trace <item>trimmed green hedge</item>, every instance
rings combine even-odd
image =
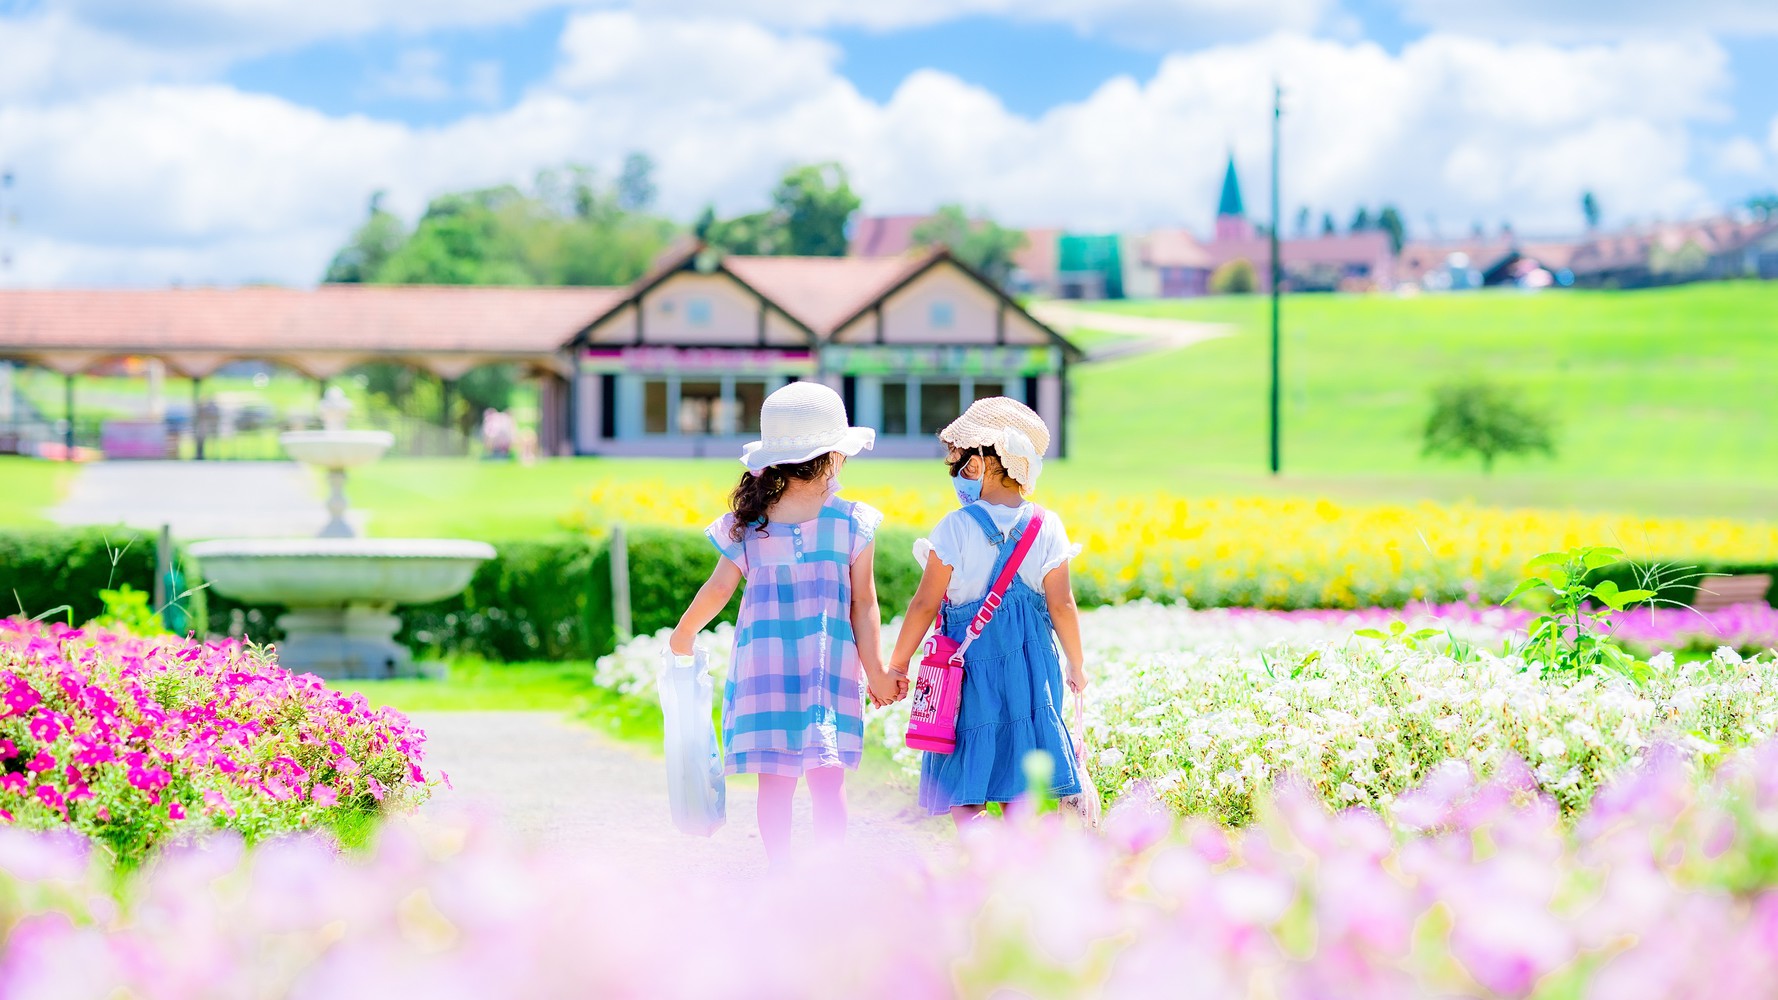
[[[153,593],[155,569],[155,539],[144,532],[118,527],[0,531],[0,617],[15,615],[84,622],[98,616],[103,610],[99,592],[126,584],[139,591]],[[49,612],[66,604],[68,611]]]
[[[500,543],[497,557],[482,565],[462,594],[431,604],[398,609],[404,624],[400,638],[418,650],[482,656],[494,660],[587,660],[615,648],[610,589],[610,556],[603,541],[565,535],[551,540]],[[125,584],[151,592],[154,572],[153,538],[127,529],[0,530],[0,614],[23,612],[32,617],[66,603],[75,622],[86,621],[102,612],[99,591]],[[699,530],[634,529],[629,536],[633,628],[644,635],[673,625],[713,567],[716,555]],[[205,589],[183,601],[195,630],[275,642],[278,607],[245,605]],[[1699,573],[1778,573],[1778,566],[1765,564],[1715,564],[1681,568],[1620,564],[1597,573],[1627,589],[1654,578],[1662,599],[1690,604],[1696,594]],[[920,574],[910,555],[914,532],[891,529],[879,534],[876,562],[880,605],[885,620],[900,614],[913,594]],[[738,596],[721,617],[732,622],[738,607]],[[1079,593],[1082,605],[1098,603],[1097,594]],[[189,587],[199,582],[196,567],[188,567]],[[1167,594],[1138,594],[1166,601]],[[1778,605],[1778,587],[1767,599]]]

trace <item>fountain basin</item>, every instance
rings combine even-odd
[[[244,539],[205,541],[191,546],[188,553],[200,563],[206,581],[220,594],[243,602],[284,605],[290,610],[277,620],[286,637],[278,646],[280,663],[293,671],[314,673],[326,678],[381,678],[405,676],[413,672],[411,651],[393,640],[401,621],[390,612],[397,605],[437,601],[463,591],[480,563],[496,555],[492,545],[466,540],[319,538],[311,539]]]
[[[386,431],[323,430],[319,431],[295,431],[279,434],[279,441],[288,455],[298,461],[328,469],[344,469],[366,465],[379,459],[394,443],[393,435]]]

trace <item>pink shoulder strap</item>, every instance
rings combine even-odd
[[[1018,571],[1036,541],[1044,513],[1042,508],[1034,506],[1033,515],[1027,523],[1004,567],[983,599],[981,607],[973,618],[966,632],[965,637],[951,657],[951,663],[962,661],[963,654],[993,618]]]

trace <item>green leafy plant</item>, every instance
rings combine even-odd
[[[1528,637],[1521,651],[1527,663],[1541,663],[1545,673],[1580,673],[1607,670],[1634,677],[1642,675],[1642,663],[1609,639],[1609,622],[1612,614],[1656,596],[1652,589],[1622,589],[1616,581],[1608,578],[1589,583],[1589,573],[1621,561],[1625,553],[1614,547],[1586,546],[1538,555],[1526,565],[1531,575],[1518,585],[1503,604],[1537,594],[1548,604],[1529,624]]]
[[[138,636],[164,635],[167,631],[157,610],[150,607],[150,595],[136,589],[125,583],[114,589],[100,590],[99,597],[105,610],[92,624],[121,631]]]
[[[1436,637],[1447,634],[1447,630],[1436,628],[1423,628],[1409,631],[1406,623],[1399,619],[1391,622],[1386,630],[1371,628],[1357,629],[1353,635],[1380,641],[1400,643],[1410,649],[1419,650],[1422,644]]]

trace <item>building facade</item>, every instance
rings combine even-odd
[[[696,248],[669,258],[608,311],[594,318],[567,346],[576,369],[572,399],[573,451],[590,455],[704,456],[737,454],[741,444],[758,437],[758,408],[767,394],[792,380],[817,379],[841,392],[853,421],[879,431],[874,455],[922,458],[940,453],[935,434],[975,399],[1002,394],[1025,401],[1058,430],[1050,453],[1066,452],[1067,367],[1080,356],[1072,344],[1026,312],[991,283],[942,251],[902,258],[719,257]]]

